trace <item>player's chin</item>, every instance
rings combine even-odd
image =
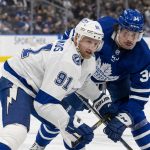
[[[86,51],[85,55],[86,59],[88,59],[92,57],[93,53],[90,51]]]
[[[134,48],[135,44],[136,43],[124,43],[123,45],[124,49],[130,50]]]
[[[123,45],[119,45],[124,49],[129,50],[133,49],[135,45],[133,44],[127,44],[129,45],[125,44],[121,44]]]
[[[130,45],[132,46],[125,46],[124,49],[131,50],[133,49],[135,45]]]
[[[82,57],[85,59],[90,59],[92,56],[92,54],[87,54]]]

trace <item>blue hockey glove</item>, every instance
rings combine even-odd
[[[81,138],[82,136],[82,139],[80,143],[80,146],[81,144],[83,148],[86,144],[89,144],[92,140],[94,136],[93,129],[81,121],[81,119],[75,116],[75,118],[71,118],[69,122],[67,128],[66,126],[66,131],[71,134],[75,134],[76,132]]]
[[[108,96],[104,93],[102,93],[99,98],[93,101],[93,105],[95,109],[99,112],[99,114],[103,117],[110,114],[111,116],[116,115],[116,114],[118,111],[118,105],[112,103],[111,99],[108,97],[110,96]]]
[[[130,115],[126,113],[119,113],[116,117],[111,120],[104,129],[104,132],[108,137],[109,138],[113,141],[116,142],[120,140],[123,133],[125,129],[133,124],[133,123],[132,119]]]

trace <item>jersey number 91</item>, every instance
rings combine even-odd
[[[65,90],[67,90],[73,79],[72,77],[68,77],[66,73],[62,71],[60,72],[59,72],[56,79],[55,80],[55,84],[59,86],[63,86],[61,87]]]

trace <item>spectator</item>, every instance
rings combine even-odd
[[[30,1],[24,0],[0,0],[0,6],[2,6],[0,10],[1,11],[0,20],[1,23],[0,32],[4,34],[8,34],[12,33],[19,34],[29,34],[31,26],[32,24],[33,34],[51,34],[62,33],[68,28],[74,27],[82,18],[86,17],[97,20],[97,13],[96,9],[99,7],[100,8],[100,12],[99,16],[106,16],[108,15],[116,18],[121,11],[127,7],[124,0],[119,0],[114,2],[111,0],[99,0],[100,6],[97,6],[97,0],[50,0],[45,1],[39,0],[38,1],[38,3],[34,3],[33,13],[33,17],[31,12]],[[145,16],[145,35],[148,36],[150,35],[150,1],[148,0],[128,0],[128,7],[140,10]],[[33,23],[30,23],[31,19],[32,17],[33,19]],[[63,11],[66,10],[65,12]],[[14,18],[15,15],[15,20]]]

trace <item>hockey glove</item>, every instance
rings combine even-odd
[[[104,132],[108,137],[109,138],[113,141],[116,142],[120,140],[123,133],[125,129],[133,124],[133,123],[132,119],[130,115],[126,113],[119,113],[116,117],[111,120],[104,129]]]
[[[114,113],[115,115],[118,111],[118,105],[112,103],[111,99],[108,97],[110,96],[108,96],[104,93],[102,93],[99,98],[93,101],[93,105],[95,109],[99,112],[99,114],[103,117],[107,115],[111,114],[111,117]]]
[[[94,136],[94,134],[92,128],[87,125],[84,123],[82,123],[81,119],[76,116],[75,117],[70,119],[70,120],[67,127],[66,126],[66,131],[71,134],[73,135],[77,135],[78,137],[82,137],[82,139],[80,143],[80,147],[82,145],[83,148],[86,144],[89,144],[92,140]],[[68,144],[66,141],[65,142]]]

